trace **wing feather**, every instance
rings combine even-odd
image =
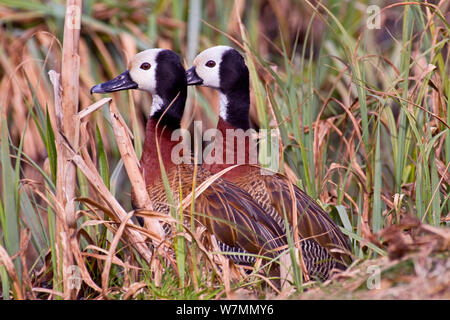
[[[267,252],[283,245],[284,235],[278,224],[272,219],[266,215],[264,210],[259,205],[249,194],[231,183],[224,180],[218,180],[207,188],[196,200],[196,211],[204,213],[200,220],[219,240],[232,247],[240,247],[249,252],[254,253],[262,253],[267,254]]]
[[[338,248],[348,253],[351,252],[349,241],[325,211],[311,198],[304,192],[296,186],[292,185],[295,196],[295,203],[298,217],[297,224],[299,233],[302,238],[312,238],[319,244],[327,249]],[[284,213],[283,208],[288,215],[291,224],[293,220],[292,215],[288,214],[294,212],[293,203],[289,184],[291,183],[283,176],[278,174],[272,176],[268,175],[263,177],[266,184],[266,189],[273,205],[280,214]],[[349,264],[349,255],[344,253],[334,251],[330,253],[332,256],[345,264]]]

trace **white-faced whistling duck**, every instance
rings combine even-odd
[[[329,273],[332,268],[344,269],[351,260],[349,240],[321,207],[303,191],[293,184],[294,198],[292,198],[290,188],[291,184],[286,177],[280,174],[268,175],[261,175],[260,168],[249,164],[249,144],[247,139],[245,146],[245,165],[241,165],[225,173],[222,177],[248,192],[275,221],[285,230],[283,219],[286,213],[292,226],[294,208],[297,212],[297,228],[301,241],[301,248],[306,268],[310,276],[325,279],[329,277]],[[200,85],[210,87],[220,91],[220,116],[217,128],[221,133],[223,138],[223,145],[215,150],[222,150],[224,158],[228,147],[235,148],[230,152],[237,153],[237,143],[226,143],[226,131],[230,129],[241,129],[245,131],[250,128],[249,110],[250,106],[249,71],[241,54],[233,48],[226,46],[217,46],[205,50],[196,57],[191,68],[187,72],[188,85]],[[232,165],[238,164],[236,157],[233,162],[223,160],[223,164],[204,165],[211,173],[216,173]]]

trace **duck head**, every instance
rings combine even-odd
[[[164,119],[170,119],[179,123],[183,114],[187,91],[186,73],[179,56],[171,50],[163,49],[149,49],[136,54],[130,61],[128,70],[109,81],[97,85],[91,88],[91,93],[108,93],[123,90],[135,89],[145,91],[152,95],[153,99],[149,117],[158,118],[164,113]]]
[[[249,72],[243,57],[238,51],[231,47],[227,46],[214,46],[203,51],[194,59],[193,66],[186,72],[188,85],[199,85],[209,87],[220,91],[220,117],[234,126],[245,130],[249,128],[249,109],[250,105],[249,82]]]

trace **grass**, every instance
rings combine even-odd
[[[78,97],[81,111],[98,99],[89,94],[89,88],[122,72],[133,54],[149,47],[172,48],[189,62],[198,51],[217,44],[235,45],[235,39],[245,54],[251,77],[252,120],[259,128],[278,128],[282,152],[280,170],[321,204],[351,239],[355,261],[352,271],[374,263],[390,265],[386,258],[396,244],[386,240],[385,230],[400,225],[404,218],[412,216],[437,229],[433,235],[446,239],[450,222],[449,211],[450,118],[449,43],[448,3],[444,1],[437,5],[414,2],[381,4],[382,19],[380,29],[369,29],[366,24],[367,1],[359,0],[348,6],[332,0],[318,4],[308,1],[259,1],[241,6],[239,1],[179,2],[138,0],[125,7],[118,1],[84,1],[79,52],[81,64]],[[167,242],[167,249],[176,252],[175,259],[156,255],[147,262],[129,242],[130,226],[122,226],[117,212],[130,212],[130,187],[115,137],[108,108],[103,107],[80,121],[80,158],[90,170],[97,172],[103,188],[112,194],[110,199],[92,185],[90,178],[78,165],[76,182],[75,225],[67,226],[58,195],[58,135],[55,96],[48,72],[53,69],[60,73],[65,10],[63,1],[5,0],[0,3],[0,87],[1,133],[0,268],[1,294],[4,299],[67,298],[67,275],[63,271],[65,253],[80,268],[84,283],[71,298],[202,299],[232,297],[241,290],[254,297],[289,297],[271,288],[261,276],[226,264],[219,254],[206,249],[203,231],[181,225],[183,212],[174,210],[173,217],[163,217],[177,229],[177,236]],[[135,153],[141,155],[144,128],[151,98],[139,92],[118,92],[111,95],[133,136]],[[203,120],[203,129],[214,125],[216,93],[204,88],[198,88],[189,103],[195,120]],[[322,297],[324,290],[339,293],[338,287],[352,284],[345,276],[329,284],[316,285],[304,295],[304,288],[312,284],[302,283],[298,268],[295,273],[293,297]],[[58,240],[61,230],[73,228],[78,240],[66,243]],[[405,262],[400,261],[386,278],[394,279]],[[148,241],[156,238],[140,228],[137,233]],[[368,290],[354,297],[372,297]],[[260,163],[269,163],[262,152]],[[436,252],[448,249],[444,247],[434,247]]]

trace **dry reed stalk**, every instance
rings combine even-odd
[[[113,99],[111,98],[104,98],[94,103],[77,113],[77,118],[80,120],[92,113],[111,101]]]
[[[0,264],[4,266],[5,266],[6,271],[9,275],[13,283],[13,286],[16,294],[16,298],[19,300],[23,300],[24,298],[22,292],[21,284],[18,278],[14,264],[11,258],[8,254],[5,248],[1,245],[0,246]]]
[[[31,232],[27,229],[22,229],[20,233],[20,249],[19,254],[22,265],[22,279],[23,287],[32,288],[33,286],[31,280],[27,261],[27,257],[29,245],[31,241]],[[34,299],[36,298],[32,292],[31,295],[30,299]]]
[[[143,288],[147,287],[147,284],[139,282],[134,282],[136,283],[131,284],[128,289],[124,295],[122,299],[124,300],[128,300],[130,298],[135,298],[135,295],[141,292]]]
[[[63,46],[63,53],[61,71],[61,77],[62,95],[61,100],[63,109],[60,110],[60,129],[69,143],[77,150],[78,145],[74,145],[76,136],[76,129],[73,125],[74,117],[78,110],[78,99],[79,81],[80,59],[78,53],[78,46],[80,35],[81,13],[82,0],[68,0],[66,3],[66,9],[64,33]],[[64,150],[60,155],[62,156],[61,166],[58,166],[59,176],[57,187],[57,193],[58,197],[65,206],[65,212],[67,221],[72,229],[75,219],[75,215],[73,198],[75,197],[76,175],[74,163],[67,161],[68,156],[65,150],[61,145],[59,150]]]
[[[148,194],[145,182],[139,168],[138,160],[131,142],[128,128],[121,117],[114,103],[110,103],[111,122],[113,130],[120,153],[132,187],[133,188],[134,198],[138,207],[151,211],[153,208],[150,198]],[[144,217],[145,225],[147,229],[158,235],[161,241],[164,239],[165,235],[160,223],[157,221],[148,217]]]
[[[53,82],[55,93],[55,111],[57,131],[61,134],[56,134],[57,158],[57,168],[58,176],[56,190],[58,200],[62,206],[64,211],[64,215],[62,220],[57,221],[56,227],[57,243],[58,247],[62,249],[62,264],[63,295],[64,299],[68,299],[75,298],[76,291],[72,289],[70,278],[65,276],[65,271],[74,264],[74,257],[70,249],[71,247],[72,238],[76,235],[76,219],[74,199],[75,199],[76,179],[76,167],[70,160],[70,155],[67,150],[61,142],[65,138],[76,149],[75,141],[76,135],[76,129],[73,125],[74,117],[78,108],[79,73],[80,65],[78,51],[78,47],[80,36],[82,0],[67,0],[66,7],[62,55],[61,76],[61,89],[58,81]]]
[[[56,255],[59,257],[62,253],[62,263],[63,263],[62,270],[66,270],[67,270],[68,266],[73,265],[74,259],[69,250],[63,250],[70,248],[70,239],[66,236],[70,233],[68,225],[66,222],[67,217],[66,216],[63,203],[64,199],[64,184],[62,184],[64,179],[58,178],[57,183],[57,203],[54,204],[62,208],[63,215],[61,216],[57,214],[56,225]],[[54,89],[54,100],[55,112],[56,126],[58,134],[55,135],[56,148],[57,154],[57,172],[64,172],[65,164],[63,153],[66,151],[63,148],[63,138],[60,133],[61,133],[63,113],[62,108],[62,100],[60,80],[60,75],[53,70],[49,70],[49,77]],[[68,281],[63,281],[63,296],[65,299],[69,299],[73,297],[70,293],[68,279],[65,279]],[[58,257],[57,262],[59,264],[61,260]],[[64,279],[64,275],[59,275],[59,277]],[[58,270],[62,269],[58,266]]]

